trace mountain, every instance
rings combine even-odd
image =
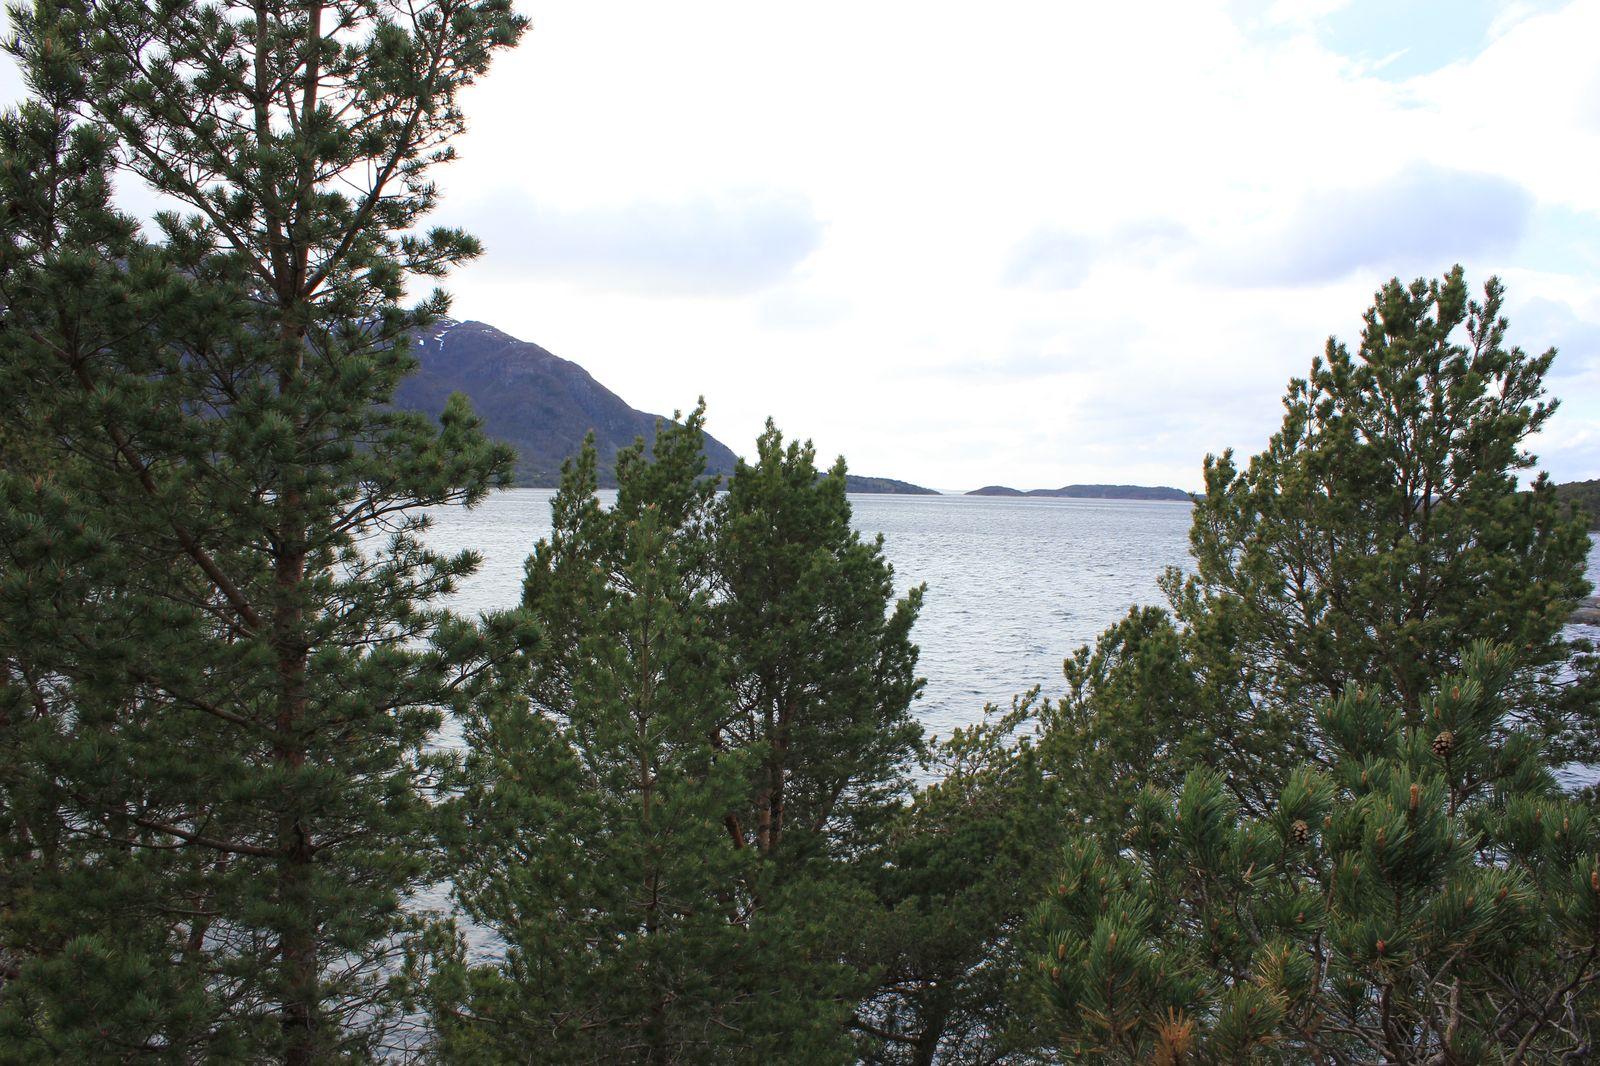
[[[659,416],[633,409],[576,363],[558,357],[538,345],[516,339],[482,322],[443,320],[414,338],[411,351],[420,365],[416,372],[402,381],[394,397],[395,406],[438,416],[451,392],[466,394],[489,436],[508,442],[517,449],[516,482],[521,486],[556,487],[563,461],[577,454],[587,433],[594,431],[601,486],[614,486],[615,454],[641,437],[652,442]],[[892,479],[862,477],[847,474],[848,492],[938,494],[933,490]],[[731,476],[738,458],[728,447],[707,434],[705,447],[708,473]]]
[[[420,368],[399,385],[394,402],[397,407],[438,415],[452,391],[467,395],[489,436],[511,443],[517,450],[516,481],[523,486],[557,486],[562,462],[578,453],[586,433],[594,431],[602,485],[613,484],[616,453],[639,437],[652,441],[659,416],[635,410],[576,363],[558,357],[536,344],[518,340],[482,322],[443,320],[413,340],[412,351]],[[710,473],[731,475],[737,458],[727,446],[707,435],[705,449]]]
[[[1165,486],[1150,487],[1123,485],[1090,484],[1086,485],[1069,485],[1056,489],[1036,489],[1025,492],[1005,486],[989,486],[971,491],[966,495],[1020,497],[1086,498],[1095,499],[1164,500],[1188,502],[1191,498],[1188,492]]]

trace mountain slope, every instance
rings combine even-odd
[[[396,406],[437,416],[450,393],[458,390],[468,396],[488,435],[512,444],[520,453],[515,476],[522,485],[556,486],[563,460],[575,455],[588,431],[594,431],[602,484],[614,484],[615,453],[641,436],[651,442],[659,416],[635,410],[581,367],[529,342],[521,341],[481,322],[457,322],[446,319],[415,339],[412,349],[420,369],[402,382],[395,395]],[[737,460],[732,450],[707,435],[706,446],[709,473],[730,474]]]

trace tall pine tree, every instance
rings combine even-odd
[[[1542,473],[1517,483],[1535,464],[1525,445],[1555,411],[1542,383],[1556,352],[1533,356],[1508,344],[1502,286],[1492,278],[1474,301],[1459,267],[1437,281],[1389,282],[1376,294],[1355,353],[1332,338],[1305,378],[1290,381],[1282,425],[1265,450],[1241,467],[1229,451],[1205,460],[1206,495],[1197,501],[1190,535],[1193,572],[1169,571],[1163,582],[1171,613],[1135,612],[1068,664],[1069,693],[1052,725],[1054,758],[1065,776],[1096,781],[1084,809],[1119,823],[1140,781],[1176,787],[1196,757],[1218,770],[1234,795],[1259,813],[1267,811],[1288,770],[1317,751],[1316,708],[1353,682],[1384,695],[1415,718],[1433,681],[1459,668],[1461,650],[1480,638],[1502,643],[1514,664],[1506,695],[1511,712],[1537,730],[1554,761],[1596,757],[1600,672],[1561,629],[1573,602],[1585,592],[1585,524],[1567,512]]]
[[[597,499],[593,449],[569,467],[554,503],[553,532],[529,560],[524,607],[539,636],[525,665],[532,698],[481,702],[485,712],[467,720],[469,784],[460,807],[463,820],[457,891],[469,916],[496,931],[505,943],[504,962],[469,974],[460,1009],[438,1013],[442,1057],[457,1062],[520,1062],[532,1046],[544,1062],[669,1062],[755,1059],[769,1038],[751,976],[748,897],[737,889],[750,873],[750,859],[728,847],[722,818],[741,792],[742,766],[714,748],[712,727],[729,699],[723,654],[710,622],[706,521],[715,481],[698,481],[703,466],[697,413],[685,428],[660,431],[651,463],[639,446],[620,453],[618,503],[607,510]]]
[[[1517,477],[1536,463],[1523,447],[1556,410],[1542,383],[1556,352],[1533,356],[1507,344],[1502,285],[1491,277],[1480,301],[1472,299],[1460,266],[1438,281],[1390,282],[1374,296],[1356,354],[1331,338],[1305,379],[1291,380],[1281,430],[1242,470],[1226,452],[1205,462],[1206,494],[1197,505],[1190,539],[1197,572],[1192,581],[1167,580],[1175,612],[1194,627],[1224,630],[1232,668],[1242,672],[1240,696],[1264,712],[1287,711],[1297,723],[1352,681],[1376,688],[1415,714],[1433,681],[1459,666],[1461,650],[1477,639],[1495,639],[1518,655],[1512,706],[1536,720],[1559,755],[1594,755],[1593,693],[1566,699],[1556,681],[1571,654],[1561,633],[1571,602],[1585,592],[1586,529],[1565,512],[1542,473],[1519,492]]]
[[[457,889],[466,914],[505,942],[504,961],[469,967],[463,953],[431,983],[443,1059],[464,1063],[524,1061],[536,1041],[542,1062],[844,1062],[854,1057],[847,1020],[873,977],[859,947],[874,905],[854,860],[866,857],[894,812],[920,735],[908,711],[919,684],[909,635],[918,597],[894,598],[892,572],[877,547],[851,530],[841,468],[820,478],[809,446],[787,447],[770,427],[758,445],[760,462],[740,465],[725,497],[705,478],[699,410],[681,427],[662,427],[648,460],[642,443],[619,456],[616,506],[597,502],[593,450],[569,469],[553,505],[553,533],[530,558],[522,611],[489,621],[505,658],[467,722],[467,772],[451,836],[459,864]]]
[[[34,99],[0,127],[5,204],[0,269],[6,449],[0,483],[0,713],[5,719],[0,894],[0,1055],[23,1061],[276,1059],[292,1063],[367,1059],[380,1052],[398,1009],[386,975],[421,923],[402,904],[431,875],[424,751],[477,652],[472,636],[431,605],[475,560],[434,555],[420,544],[421,506],[475,499],[507,474],[509,454],[483,440],[463,403],[451,403],[439,425],[383,406],[412,364],[405,338],[445,308],[442,295],[402,307],[409,280],[440,275],[478,250],[464,233],[414,230],[436,200],[427,176],[464,123],[455,98],[524,27],[505,0],[386,3],[105,3],[14,9],[12,51],[26,71]],[[150,243],[108,205],[109,174],[118,170],[144,180],[174,205]]]
[[[752,797],[728,825],[737,845],[756,847],[766,858],[851,857],[870,836],[887,798],[903,790],[907,756],[920,745],[921,728],[909,711],[921,683],[914,675],[916,651],[908,636],[921,604],[920,586],[895,603],[892,571],[882,557],[882,538],[864,542],[851,527],[843,459],[820,478],[810,442],[787,444],[770,421],[757,443],[756,463],[740,462],[716,513],[716,570],[724,592],[719,613],[735,678],[735,699],[721,735],[726,745],[756,753]]]

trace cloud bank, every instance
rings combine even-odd
[[[521,192],[507,191],[480,200],[468,211],[465,227],[481,236],[491,254],[487,261],[499,275],[579,283],[636,295],[687,296],[739,295],[760,291],[785,279],[819,246],[824,228],[806,196],[772,191],[703,194],[672,201],[639,200],[615,206],[557,207],[542,205]]]
[[[1518,183],[1502,176],[1452,169],[1418,161],[1376,184],[1309,191],[1280,219],[1246,231],[1244,243],[1231,247],[1214,265],[1225,279],[1243,284],[1312,285],[1344,278],[1354,273],[1405,275],[1412,272],[1436,273],[1450,264],[1474,257],[1508,257],[1526,232],[1534,204],[1532,195]]]

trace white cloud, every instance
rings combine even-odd
[[[1349,6],[1349,0],[1278,0],[1265,11],[1264,17],[1269,23],[1302,26],[1333,14]]]
[[[752,310],[757,327],[788,331],[795,330],[813,331],[840,326],[854,311],[853,303],[847,296],[808,285],[803,281],[776,288],[762,295]]]
[[[1046,226],[1035,229],[1024,236],[1011,251],[1004,270],[1004,280],[1006,284],[1046,290],[1077,288],[1098,263],[1134,263],[1144,267],[1155,267],[1168,259],[1189,249],[1193,241],[1187,230],[1178,223],[1163,219],[1136,219],[1119,225],[1104,233],[1090,234]]]
[[[1493,18],[1486,32],[1486,37],[1492,40],[1503,36],[1518,24],[1539,12],[1531,3],[1517,2],[1506,3]]]
[[[1509,341],[1537,354],[1553,346],[1559,351],[1545,382],[1551,395],[1561,401],[1560,406],[1533,447],[1543,465],[1560,481],[1600,478],[1600,296],[1592,288],[1561,294],[1559,283],[1545,287],[1557,295],[1515,298],[1515,289],[1508,300]]]
[[[1082,235],[1054,229],[1039,229],[1030,234],[1018,245],[1005,272],[1005,280],[1011,284],[1043,289],[1074,289],[1086,278],[1095,263],[1097,243]]]
[[[1533,199],[1525,189],[1505,177],[1441,168],[1425,162],[1416,162],[1378,182],[1355,187],[1306,190],[1283,217],[1246,232],[1246,241],[1203,263],[1204,273],[1252,285],[1318,283],[1360,273],[1364,276],[1390,274],[1406,277],[1438,272],[1457,262],[1507,257],[1516,247],[1527,226]]]
[[[1600,76],[1593,59],[1593,43],[1600,38],[1600,0],[1577,0],[1560,10],[1528,17],[1512,26],[1469,61],[1455,64],[1412,82],[1406,90],[1419,106],[1431,156],[1439,164],[1500,173],[1529,189],[1538,199],[1600,213],[1600,185],[1593,177],[1600,169]]]
[[[1515,301],[1553,300],[1581,323],[1600,321],[1592,259],[1574,247],[1564,220],[1600,218],[1600,78],[1590,53],[1600,36],[1600,0],[1581,0],[1498,19],[1489,0],[1417,7],[1372,0],[1313,0],[1285,23],[1268,23],[1269,0],[1160,0],[1147,4],[1068,5],[1037,0],[820,0],[798,7],[715,0],[680,7],[636,0],[521,0],[535,28],[463,101],[472,129],[442,180],[441,223],[462,224],[485,239],[487,256],[451,280],[458,316],[481,319],[577,361],[640,409],[666,411],[708,396],[712,432],[738,448],[756,437],[766,416],[860,471],[956,489],[997,482],[1029,487],[1093,481],[1154,481],[1193,488],[1206,451],[1259,449],[1282,417],[1277,398],[1333,332],[1353,342],[1371,294],[1388,276],[1434,275],[1463,259],[1473,280],[1505,274],[1517,343],[1564,345],[1552,384],[1567,400],[1536,448],[1559,478],[1593,468],[1594,381],[1563,324],[1547,339]]]
[[[494,252],[485,262],[492,271],[517,276],[592,285],[645,295],[722,295],[755,292],[783,280],[819,245],[822,227],[805,196],[777,193],[702,194],[676,201],[638,200],[618,206],[564,208],[543,206],[518,190],[507,190],[476,202],[463,213],[467,229],[482,234]]]

